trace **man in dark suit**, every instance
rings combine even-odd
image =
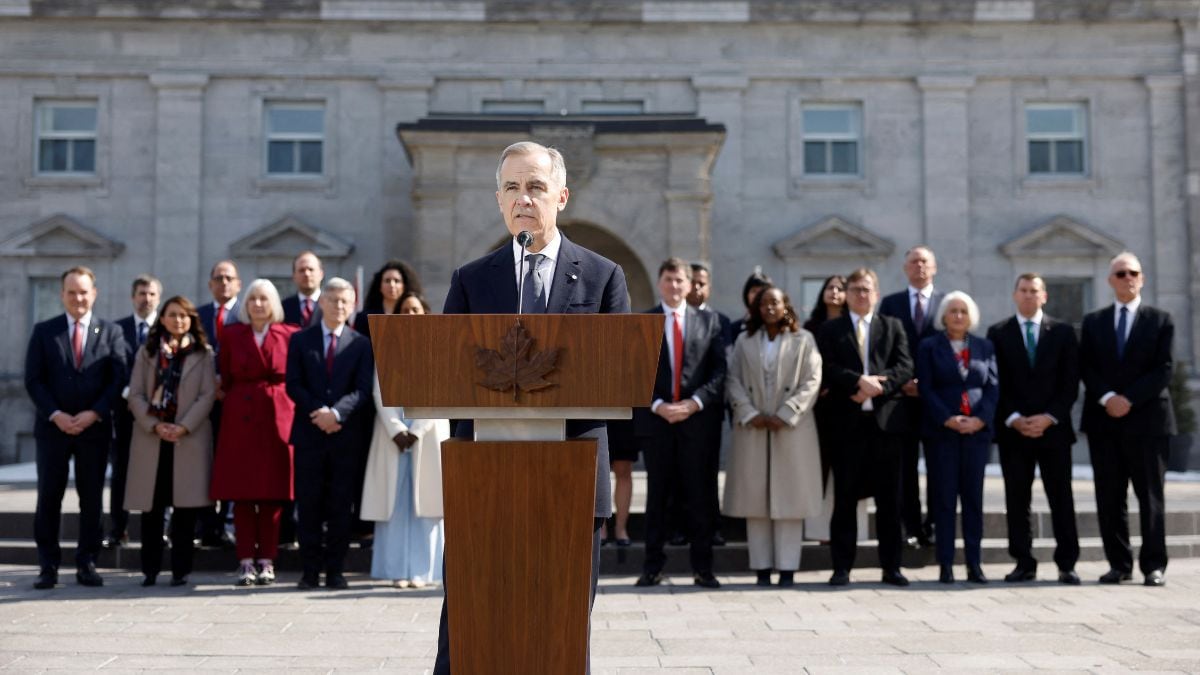
[[[339,589],[347,588],[343,565],[349,542],[356,480],[361,480],[357,470],[369,442],[373,395],[374,364],[370,341],[346,325],[355,305],[355,292],[350,282],[336,277],[327,281],[320,299],[323,316],[321,323],[295,333],[289,343],[285,389],[297,406],[290,439],[295,448],[295,492],[299,516],[299,538],[303,572],[297,588],[308,590],[319,586],[319,574],[324,568],[326,588]]]
[[[919,245],[906,252],[904,270],[908,283],[907,289],[886,296],[879,305],[879,314],[899,319],[903,324],[910,354],[915,354],[921,340],[935,333],[934,320],[944,294],[934,289],[933,282],[937,272],[936,258],[929,247]],[[912,547],[933,545],[933,511],[935,483],[926,479],[926,516],[922,519],[918,468],[921,445],[920,430],[922,412],[917,384],[914,378],[901,387],[905,397],[900,404],[909,421],[909,430],[902,435],[901,480],[901,510],[907,545]]]
[[[61,299],[66,313],[35,325],[26,354],[25,386],[36,408],[34,431],[37,447],[38,494],[34,524],[40,571],[34,587],[47,590],[56,586],[61,555],[59,536],[62,500],[67,486],[70,460],[74,459],[75,484],[80,504],[80,531],[76,553],[77,581],[84,586],[102,586],[103,581],[96,571],[95,559],[101,545],[102,494],[106,464],[112,440],[112,412],[127,378],[126,348],[119,327],[94,316],[92,310],[96,297],[95,274],[87,267],[74,267],[63,273]]]
[[[664,315],[665,330],[650,409],[635,409],[635,431],[640,440],[647,471],[646,555],[637,586],[654,586],[662,582],[669,522],[668,497],[672,483],[686,507],[691,565],[696,585],[709,588],[721,587],[712,570],[712,534],[715,522],[710,493],[716,489],[709,456],[714,417],[719,425],[723,407],[726,354],[719,321],[715,314],[688,306],[685,300],[691,285],[692,267],[678,258],[669,258],[660,265],[658,282],[661,304],[646,313]]]
[[[1081,582],[1073,568],[1080,554],[1071,482],[1071,447],[1076,440],[1069,414],[1078,395],[1078,348],[1074,327],[1045,315],[1042,309],[1048,299],[1044,281],[1039,274],[1027,273],[1018,277],[1013,295],[1018,314],[992,326],[986,335],[995,347],[1000,391],[995,423],[1005,486],[1009,554],[1016,560],[1016,568],[1005,577],[1006,582],[1034,581],[1038,564],[1032,553],[1030,506],[1035,467],[1040,467],[1043,486],[1049,501],[1056,542],[1055,559],[1061,583],[1077,585]]]
[[[323,262],[311,251],[303,251],[293,261],[293,279],[298,292],[283,299],[284,322],[304,328],[320,323],[322,311],[319,304],[320,288],[324,278]]]
[[[215,264],[211,270],[208,286],[214,302],[198,305],[198,313],[205,333],[216,354],[219,354],[221,333],[225,325],[238,322],[240,304],[238,297],[242,285],[234,261],[224,260]],[[211,548],[220,547],[230,548],[234,543],[225,529],[231,505],[227,500],[202,510],[197,521],[202,546]],[[218,387],[217,394],[210,416],[214,440],[218,438],[222,409],[223,390]],[[219,386],[220,373],[216,375]]]
[[[722,414],[712,414],[707,416],[712,426],[709,438],[711,442],[707,448],[709,468],[712,478],[709,499],[712,513],[713,531],[712,541],[714,546],[723,546],[726,542],[720,531],[720,514],[717,479],[720,469],[720,459],[723,437],[724,424],[728,407],[722,402]],[[727,359],[732,350],[734,340],[732,332],[732,322],[728,316],[711,307],[708,303],[711,292],[712,275],[709,266],[703,263],[693,262],[691,266],[692,272],[692,287],[687,296],[687,303],[697,309],[714,313],[718,319]],[[682,534],[687,528],[686,513],[680,510],[673,509],[672,531]],[[673,492],[673,502],[683,503],[677,492]]]
[[[557,214],[566,206],[569,196],[564,159],[558,151],[529,141],[512,144],[501,153],[496,175],[498,205],[509,234],[514,237],[510,243],[454,271],[443,309],[444,314],[517,313],[519,301],[525,313],[628,313],[628,294],[622,269],[613,262],[566,239],[557,228]],[[566,422],[566,437],[573,439],[597,439],[596,499],[593,524],[592,593],[593,601],[599,569],[599,527],[611,513],[608,442],[604,422],[575,420]],[[443,601],[434,674],[447,675],[451,672],[448,611]],[[523,262],[516,236],[525,230],[534,237]],[[456,426],[455,437],[472,438],[473,422],[463,421]],[[446,579],[443,586],[448,595],[452,580]],[[471,555],[471,552],[450,551],[448,555]]]
[[[1115,292],[1116,304],[1089,314],[1083,320],[1080,344],[1080,371],[1086,388],[1081,428],[1088,436],[1094,478],[1100,531],[1110,570],[1099,578],[1101,583],[1117,584],[1131,579],[1133,562],[1128,530],[1126,494],[1131,481],[1138,500],[1142,542],[1138,562],[1147,586],[1163,586],[1168,558],[1165,542],[1164,505],[1164,474],[1170,436],[1177,432],[1168,384],[1172,374],[1174,325],[1168,312],[1144,304],[1140,294],[1145,279],[1137,256],[1125,251],[1111,260],[1108,282]]]
[[[879,280],[874,271],[861,267],[847,276],[847,313],[822,325],[818,333],[818,345],[823,361],[823,388],[828,389],[829,416],[835,425],[839,446],[832,465],[835,490],[834,509],[830,527],[833,570],[829,583],[839,587],[849,583],[856,552],[858,499],[865,494],[873,494],[876,505],[876,528],[883,583],[906,587],[909,582],[900,570],[902,545],[899,510],[901,438],[910,431],[910,418],[902,405],[902,386],[913,379],[914,368],[903,326],[898,319],[875,313]]]
[[[114,407],[115,437],[111,452],[110,519],[110,528],[102,543],[105,548],[116,548],[128,543],[127,526],[129,513],[124,508],[124,496],[133,424],[133,417],[124,401],[128,390],[128,378],[126,378],[121,398]],[[117,321],[124,337],[126,349],[126,362],[132,367],[136,350],[142,346],[157,318],[157,310],[161,297],[161,282],[151,275],[143,274],[135,278],[132,284],[132,301],[134,313]]]

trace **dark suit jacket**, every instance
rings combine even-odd
[[[724,385],[727,367],[724,339],[719,319],[715,313],[686,306],[684,325],[684,353],[680,389],[681,401],[696,396],[701,402],[704,409],[682,424],[712,418],[719,418],[723,415]],[[653,393],[650,400],[672,401],[673,390],[672,372],[668,347],[669,334],[664,334],[660,347],[660,354]],[[635,409],[635,429],[638,436],[646,437],[658,432],[664,432],[672,426],[646,408]],[[664,317],[661,303],[644,312]]]
[[[347,326],[339,339],[334,361],[332,379],[327,375],[323,329],[319,324],[293,334],[289,340],[285,381],[287,394],[295,404],[295,414],[289,441],[298,447],[317,446],[328,442],[349,452],[365,453],[372,421],[374,364],[370,341]],[[335,434],[326,434],[310,422],[309,413],[326,406],[338,411],[343,429]]]
[[[312,315],[306,324],[303,320],[303,314],[300,307],[299,297],[294,293],[282,299],[282,305],[284,313],[284,323],[294,325],[303,329],[312,326],[320,324],[323,316],[319,303],[314,303]]]
[[[1081,375],[1085,385],[1085,394],[1081,430],[1090,434],[1129,433],[1154,436],[1172,435],[1177,433],[1171,398],[1168,389],[1173,367],[1173,322],[1168,312],[1145,305],[1144,300],[1135,315],[1122,358],[1118,360],[1116,350],[1115,307],[1111,305],[1085,316],[1082,325],[1079,358]],[[1099,398],[1109,391],[1125,396],[1132,404],[1132,409],[1124,418],[1116,419],[1110,417],[1099,403]]]
[[[562,240],[547,303],[547,313],[580,314],[629,312],[628,294],[624,274],[619,265],[570,241],[560,232]],[[518,308],[518,291],[510,241],[506,240],[500,248],[455,270],[443,308],[443,314],[516,313]],[[604,422],[572,419],[566,423],[567,438],[595,438],[598,442],[598,450],[595,517],[611,516],[608,445]],[[473,421],[462,421],[456,426],[455,435],[460,438],[471,438],[473,434]]]
[[[962,393],[967,392],[971,415],[980,419],[987,425],[973,436],[981,440],[990,440],[994,433],[994,421],[999,395],[997,368],[994,347],[989,340],[971,334],[968,339],[969,359],[966,379],[959,372],[959,361],[946,334],[941,332],[922,340],[918,348],[916,363],[918,384],[923,405],[922,437],[930,439],[950,438],[957,439],[961,435],[943,426],[946,421],[960,412]]]
[[[215,308],[211,300],[197,307],[203,328],[210,343],[214,350],[214,354],[219,353],[219,341],[217,338],[215,327]],[[224,324],[239,323],[238,315],[240,304],[240,299],[235,301],[232,307],[226,311],[224,318]]]
[[[66,441],[69,437],[61,432],[48,418],[56,409],[71,415],[92,409],[101,419],[79,435],[80,440],[108,443],[112,436],[112,412],[129,377],[125,343],[122,332],[116,325],[93,316],[84,348],[81,369],[75,367],[66,314],[36,324],[27,349],[25,369],[25,386],[36,408],[34,435],[40,440]]]
[[[1018,442],[1042,446],[1069,446],[1076,440],[1070,415],[1079,390],[1078,346],[1074,327],[1043,314],[1036,342],[1035,364],[1030,366],[1024,340],[1024,328],[1015,316],[993,325],[986,335],[995,348],[1000,388],[995,420],[997,440],[1002,443]],[[1026,416],[1046,413],[1059,421],[1047,429],[1040,439],[1029,439],[1004,424],[1005,420],[1014,413]]]
[[[877,313],[899,319],[903,325],[910,353],[914,358],[919,345],[922,340],[938,333],[934,325],[934,319],[945,294],[935,289],[931,294],[928,305],[925,309],[925,320],[922,326],[916,326],[911,314],[909,290],[907,284],[904,289],[884,297],[880,303]],[[901,403],[909,418],[911,434],[919,433],[922,423],[922,406],[919,398],[904,396]]]
[[[871,323],[868,350],[870,375],[883,375],[887,378],[882,384],[885,393],[873,398],[874,416],[880,428],[891,433],[915,432],[912,422],[900,407],[902,396],[901,386],[914,376],[914,368],[903,326],[897,318],[880,315],[877,311]],[[849,399],[858,391],[858,381],[863,372],[855,330],[848,311],[840,317],[826,321],[818,331],[818,345],[823,361],[823,376],[822,389],[828,389],[827,402],[829,418],[838,427],[855,424],[862,411],[861,405]]]

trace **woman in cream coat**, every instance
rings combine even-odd
[[[804,518],[820,512],[822,497],[820,450],[813,407],[819,394],[822,362],[812,335],[799,326],[797,315],[785,292],[769,285],[761,291],[751,310],[745,331],[736,341],[727,376],[727,392],[735,423],[725,487],[724,514],[746,518],[751,569],[756,571],[759,585],[771,585],[771,569],[779,570],[779,586],[791,586],[800,562]]]
[[[375,578],[390,579],[397,588],[419,588],[441,580],[444,533],[442,519],[441,465],[441,442],[450,437],[449,420],[406,419],[402,408],[385,407],[382,402],[379,382],[376,376],[374,395],[377,412],[367,462],[360,517],[375,524],[371,574]],[[429,308],[418,294],[406,293],[399,301],[399,314],[426,314]]]

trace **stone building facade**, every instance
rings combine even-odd
[[[1013,276],[1036,268],[1051,278],[1056,313],[1074,317],[1109,301],[1106,261],[1123,248],[1139,253],[1148,271],[1147,299],[1174,313],[1177,357],[1196,362],[1200,255],[1193,243],[1200,219],[1200,2],[1176,0],[1093,2],[1086,0],[732,0],[515,3],[505,0],[212,0],[173,4],[143,0],[0,0],[0,311],[0,461],[32,458],[32,409],[23,390],[23,353],[33,320],[57,312],[57,275],[70,264],[89,263],[100,275],[99,315],[114,318],[128,314],[128,282],[147,270],[163,279],[167,292],[205,298],[208,268],[218,259],[234,257],[245,281],[260,275],[287,281],[291,256],[305,247],[319,252],[330,274],[349,276],[398,256],[416,263],[434,305],[439,305],[453,267],[494,247],[504,234],[493,199],[495,156],[508,142],[530,136],[565,148],[573,192],[565,231],[625,265],[635,306],[653,303],[653,276],[662,257],[677,255],[713,263],[716,307],[739,315],[741,281],[758,265],[807,306],[821,277],[866,263],[881,269],[884,290],[900,289],[903,251],[920,241],[932,245],[940,261],[939,287],[972,292],[989,322],[1008,314]]]

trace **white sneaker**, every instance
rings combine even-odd
[[[414,579],[409,582],[411,588],[417,589],[421,589],[427,586],[426,582],[418,579]]]
[[[258,574],[252,562],[243,562],[240,566],[236,583],[235,585],[240,587],[256,585],[258,578]]]
[[[409,580],[405,579],[393,580],[393,587],[399,589],[405,589],[410,587],[411,583]]]
[[[259,570],[257,577],[257,585],[270,585],[274,583],[276,579],[273,563],[270,561],[260,561]]]

